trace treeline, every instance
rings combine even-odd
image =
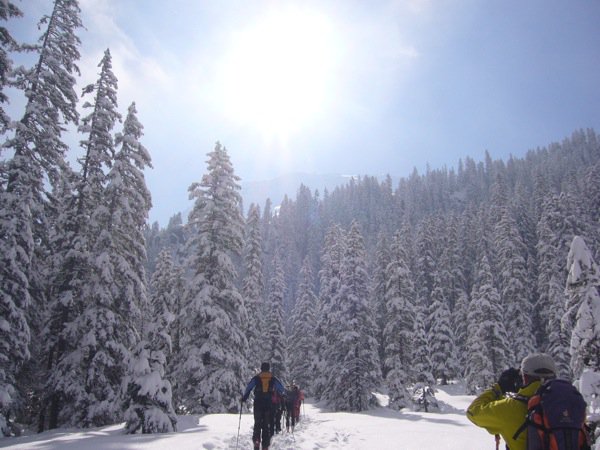
[[[516,365],[531,351],[547,351],[557,360],[563,377],[577,378],[584,366],[599,368],[594,342],[587,341],[584,355],[570,345],[577,318],[576,312],[599,287],[596,265],[586,262],[582,277],[567,290],[567,257],[574,238],[579,235],[587,244],[591,261],[600,247],[600,142],[594,130],[578,130],[562,142],[529,151],[525,157],[494,162],[487,153],[483,163],[467,158],[455,169],[428,170],[424,175],[415,172],[394,186],[390,178],[358,177],[331,192],[313,192],[301,185],[294,200],[286,197],[276,209],[268,199],[263,208],[250,204],[245,223],[245,247],[241,258],[233,259],[239,274],[235,283],[244,298],[251,363],[269,359],[280,377],[293,379],[311,394],[340,410],[360,410],[372,403],[371,391],[385,385],[395,408],[412,405],[416,392],[428,391],[427,387],[456,377],[465,378],[471,393],[488,386],[502,369]],[[194,231],[178,213],[163,230],[156,223],[146,231],[150,273],[158,271],[155,261],[168,255],[182,285],[191,280],[188,242]],[[184,290],[179,289],[179,310],[186,314]],[[178,334],[185,333],[176,316],[172,325]],[[586,295],[574,292],[584,285],[591,289]]]

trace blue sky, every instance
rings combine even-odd
[[[114,71],[119,81],[119,104],[123,114],[130,103],[135,100],[145,131],[143,142],[152,154],[154,168],[145,175],[155,203],[149,218],[165,225],[171,214],[188,208],[187,188],[204,174],[206,155],[218,140],[228,148],[236,173],[246,181],[269,179],[290,172],[357,174],[406,176],[415,168],[455,167],[460,157],[470,156],[480,161],[487,149],[494,159],[523,156],[527,150],[561,140],[576,129],[591,127],[600,132],[600,2],[593,0],[490,0],[288,1],[80,0],[85,28],[82,32],[81,86],[95,80],[104,48],[112,50]],[[51,12],[51,0],[27,0],[19,5],[27,15],[10,26],[16,36],[30,42],[40,34],[35,25],[42,14]]]

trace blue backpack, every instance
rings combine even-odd
[[[527,450],[583,450],[590,449],[589,438],[585,427],[586,411],[586,404],[580,392],[568,381],[559,379],[553,379],[542,384],[535,394],[527,400],[528,412],[525,422],[514,435],[515,438],[527,428]]]

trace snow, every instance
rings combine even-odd
[[[484,448],[495,448],[494,437],[469,422],[464,413],[474,396],[464,395],[464,384],[439,387],[436,395],[440,406],[440,412],[429,413],[406,410],[398,412],[382,406],[363,413],[331,413],[308,399],[301,412],[301,420],[292,433],[284,432],[274,437],[271,446],[271,450],[330,449],[354,449],[453,450],[478,450]],[[244,412],[241,417],[237,414],[217,414],[197,416],[179,416],[178,432],[172,433],[145,435],[128,435],[124,433],[124,424],[81,430],[57,430],[21,437],[0,439],[0,447],[12,450],[81,450],[93,449],[152,450],[175,449],[179,450],[218,449],[229,449],[250,450],[253,419],[251,412]],[[381,403],[386,404],[386,397],[378,394]],[[239,441],[236,440],[239,426]]]

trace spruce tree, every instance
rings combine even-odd
[[[510,340],[509,351],[509,360],[511,365],[518,365],[523,358],[533,352],[535,347],[533,331],[531,323],[532,307],[529,297],[527,267],[525,258],[527,251],[519,233],[515,222],[508,208],[501,208],[499,220],[495,227],[495,244],[499,267],[503,268],[498,277],[499,288],[505,321],[505,327]]]
[[[600,368],[600,270],[594,260],[591,252],[581,237],[577,236],[572,241],[567,261],[568,275],[566,289],[567,294],[566,311],[561,323],[565,334],[571,335],[570,345],[571,365],[572,372],[575,378],[580,377],[585,367],[597,372]]]
[[[151,307],[146,322],[146,336],[138,343],[131,356],[125,399],[127,403],[125,414],[127,432],[132,433],[139,431],[143,433],[170,432],[175,430],[177,419],[172,404],[172,391],[171,384],[167,379],[168,361],[172,351],[171,325],[174,319],[173,308],[173,300],[176,295],[173,263],[169,251],[163,250],[158,257],[157,266],[150,283],[151,289],[150,303]]]
[[[111,251],[117,245],[107,227],[112,227],[115,210],[111,210],[110,199],[105,195],[108,182],[107,172],[110,168],[115,151],[113,130],[120,116],[117,110],[117,81],[112,71],[112,59],[107,49],[99,65],[100,71],[98,81],[84,88],[84,94],[94,94],[92,103],[86,102],[83,107],[92,111],[82,119],[79,131],[88,137],[80,142],[85,152],[82,161],[82,168],[74,183],[75,194],[65,205],[68,210],[62,212],[62,233],[58,234],[54,246],[58,255],[51,296],[47,343],[50,371],[46,389],[50,406],[50,429],[65,423],[87,426],[106,424],[118,418],[120,409],[117,403],[119,392],[117,379],[120,375],[117,370],[113,375],[111,366],[121,360],[125,354],[121,342],[117,347],[107,348],[111,341],[103,327],[113,322],[115,311],[110,308],[114,299],[115,261],[111,259]],[[99,372],[91,371],[97,362],[103,367]],[[108,379],[103,376],[106,372],[112,373]],[[105,359],[106,351],[113,353]],[[104,336],[100,343],[97,336]]]
[[[376,327],[373,312],[368,303],[368,278],[363,240],[357,221],[353,222],[346,238],[341,268],[340,288],[334,301],[337,310],[331,312],[330,320],[332,325],[330,332],[336,337],[336,341],[331,343],[325,356],[331,368],[328,388],[325,394],[329,404],[336,410],[353,411],[361,411],[367,409],[376,403],[371,392],[379,386],[381,379],[375,334]]]
[[[246,234],[244,254],[244,265],[245,273],[242,284],[242,290],[248,317],[245,325],[246,335],[249,347],[249,361],[258,365],[262,347],[263,347],[262,339],[265,329],[265,318],[263,313],[264,307],[264,282],[262,268],[262,240],[260,226],[260,211],[257,205],[252,204],[249,209],[246,224]]]
[[[308,395],[312,395],[314,390],[313,382],[314,372],[314,361],[316,344],[315,337],[316,322],[315,311],[317,300],[314,291],[314,282],[309,256],[304,259],[300,274],[300,282],[296,301],[292,313],[290,323],[291,334],[288,342],[289,350],[289,369],[292,380]]]
[[[13,136],[3,145],[14,153],[2,169],[3,187],[0,191],[0,250],[6,260],[0,267],[0,309],[10,312],[0,334],[1,347],[9,350],[0,350],[0,359],[4,368],[0,374],[0,415],[15,402],[15,376],[30,356],[30,327],[36,336],[41,334],[41,313],[45,305],[46,258],[51,252],[46,247],[50,225],[48,218],[48,200],[51,188],[58,189],[66,166],[64,157],[67,146],[62,140],[62,133],[68,124],[77,122],[78,114],[76,110],[77,96],[74,91],[75,75],[79,72],[77,66],[79,40],[75,33],[81,25],[77,0],[55,0],[52,16],[42,19],[47,25],[36,50],[40,53],[36,66],[30,70],[18,68],[15,86],[25,92],[26,102],[25,112],[16,125]],[[19,15],[18,11],[11,2],[4,2],[0,8],[3,18]],[[36,357],[29,372],[39,372],[38,362],[41,358]],[[2,28],[2,40],[11,46],[10,36]]]
[[[338,224],[332,224],[326,233],[321,261],[321,269],[319,273],[320,287],[318,299],[316,328],[315,337],[316,341],[315,364],[315,377],[314,381],[316,398],[320,399],[325,391],[330,373],[330,369],[326,355],[337,337],[331,334],[334,314],[338,309],[335,303],[340,286],[341,265],[344,249],[344,232]]]
[[[379,232],[375,253],[375,260],[372,281],[370,285],[370,292],[371,306],[374,312],[377,326],[377,335],[379,359],[380,359],[382,375],[385,378],[387,374],[387,369],[385,363],[385,351],[384,330],[387,321],[386,302],[385,296],[387,280],[387,268],[391,261],[389,244],[385,234]]]
[[[0,26],[0,135],[4,135],[9,126],[11,119],[4,109],[1,105],[8,102],[8,97],[3,89],[11,84],[10,79],[13,63],[9,55],[10,52],[19,51],[19,46],[8,30],[5,26]],[[7,21],[13,18],[22,16],[23,14],[19,8],[12,2],[7,0],[0,4],[0,20]]]
[[[181,345],[186,354],[179,367],[179,398],[189,411],[195,413],[213,413],[237,410],[239,406],[239,382],[246,373],[246,357],[248,353],[248,345],[244,332],[246,313],[242,297],[235,284],[237,275],[233,262],[241,253],[243,244],[243,219],[240,208],[241,203],[240,188],[226,149],[218,142],[214,150],[208,154],[208,170],[199,183],[194,183],[189,187],[190,197],[196,201],[189,217],[188,226],[190,230],[188,270],[193,274],[187,286],[185,304],[182,311],[185,334],[182,338]]]
[[[269,297],[267,301],[266,321],[263,339],[263,348],[264,356],[263,360],[270,362],[272,373],[282,380],[287,379],[287,340],[284,327],[284,309],[283,305],[286,288],[284,278],[284,274],[280,255],[278,251],[275,255],[273,263],[273,273],[270,282],[270,290]]]
[[[389,399],[389,407],[399,410],[410,405],[410,398],[407,387],[410,381],[414,379],[412,363],[413,335],[415,318],[414,313],[414,305],[415,297],[414,286],[406,260],[406,253],[402,243],[401,233],[397,232],[392,239],[390,253],[390,260],[385,271],[386,282],[384,295],[385,305],[385,325],[383,329],[384,355],[385,378],[388,389]]]
[[[467,347],[469,352],[466,379],[469,392],[474,393],[486,388],[494,382],[501,371],[509,367],[508,352],[508,343],[500,301],[500,296],[494,285],[490,268],[487,257],[483,256],[480,262],[478,273],[471,297],[472,298],[468,318],[470,326]]]
[[[451,323],[451,317],[447,299],[444,295],[439,274],[437,272],[434,277],[434,288],[431,295],[432,301],[429,314],[430,355],[432,366],[432,371],[435,378],[441,379],[441,384],[446,385],[449,379],[455,375],[459,366],[457,358],[454,333]]]

